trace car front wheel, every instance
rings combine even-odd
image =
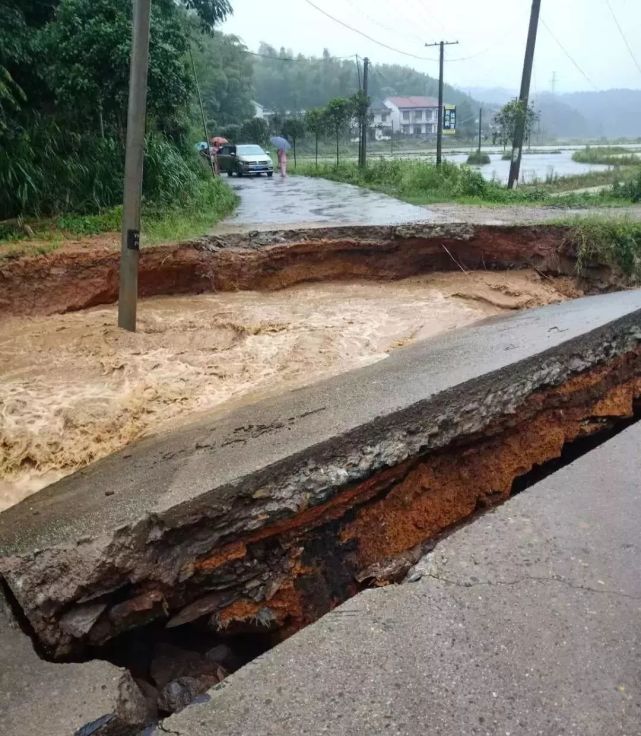
[[[271,171],[266,173],[269,178],[273,177],[273,172]]]

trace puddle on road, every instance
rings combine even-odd
[[[119,449],[135,439],[191,421],[198,412],[221,409],[274,394],[380,360],[393,349],[510,309],[535,306],[560,300],[567,280],[542,279],[532,271],[433,274],[394,282],[338,282],[304,285],[269,293],[247,292],[147,299],[139,304],[139,330],[134,336],[116,328],[116,306],[40,318],[13,318],[0,322],[0,511],[72,471]]]

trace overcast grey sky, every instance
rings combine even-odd
[[[345,23],[394,48],[421,57],[437,58],[436,49],[423,48],[424,41],[459,40],[460,45],[448,48],[447,81],[462,88],[500,86],[517,89],[519,85],[531,0],[356,0],[312,0],[316,5]],[[553,71],[557,76],[557,92],[618,87],[641,88],[641,74],[625,45],[606,0],[542,0],[542,24],[539,29],[532,86],[534,93],[550,89]],[[260,41],[306,54],[320,55],[325,46],[336,56],[356,54],[370,57],[374,62],[407,64],[435,76],[439,70],[436,61],[416,59],[384,48],[333,21],[303,0],[232,0],[234,14],[220,29],[240,36],[251,50],[256,50]],[[608,0],[637,61],[641,66],[641,0]],[[554,38],[563,44],[567,55]]]

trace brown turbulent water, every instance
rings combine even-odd
[[[188,422],[198,412],[220,409],[299,386],[384,358],[392,349],[509,309],[534,306],[562,299],[569,284],[542,278],[532,271],[433,274],[394,282],[336,282],[299,286],[271,293],[246,292],[146,299],[139,304],[139,332],[131,335],[116,328],[115,306],[47,317],[8,319],[0,323],[0,509],[7,507],[63,476],[143,436]]]

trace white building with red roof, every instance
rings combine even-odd
[[[392,96],[384,99],[382,105],[378,105],[373,108],[374,119],[373,126],[383,130],[384,134],[400,133],[405,135],[428,136],[436,134],[438,115],[438,100],[432,97],[422,96]]]

